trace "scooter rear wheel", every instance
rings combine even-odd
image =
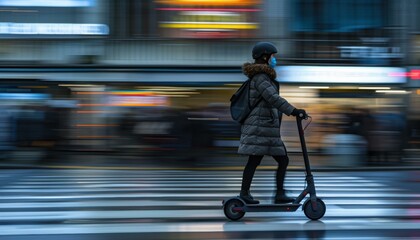
[[[316,201],[316,212],[313,208],[312,204],[310,200],[306,201],[304,205],[303,204],[303,209],[306,216],[308,218],[312,220],[317,220],[323,217],[326,211],[326,206],[324,202],[321,199],[317,198]]]
[[[224,205],[224,213],[227,218],[234,221],[241,219],[245,214],[245,212],[241,211],[234,211],[234,208],[241,207],[245,206],[244,205],[244,202],[238,199],[229,199]]]

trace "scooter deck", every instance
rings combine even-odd
[[[295,211],[303,204],[247,204],[241,207],[237,207],[233,208],[234,211],[243,212],[272,212],[276,211],[281,212],[290,212]]]

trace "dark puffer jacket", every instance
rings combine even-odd
[[[240,143],[238,151],[239,154],[254,155],[266,155],[275,156],[286,155],[286,150],[280,136],[280,129],[282,113],[290,115],[295,108],[279,95],[279,84],[275,81],[276,77],[275,70],[264,64],[255,64],[247,63],[243,65],[243,73],[252,80],[250,86],[250,102],[253,106],[262,96],[262,100],[256,105],[242,125]]]

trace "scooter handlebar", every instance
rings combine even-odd
[[[311,117],[307,114],[300,113],[297,117],[297,118],[302,119],[307,119]]]
[[[312,121],[312,117],[307,114],[299,114],[296,118],[298,124],[298,128],[301,128],[302,130],[302,132],[304,132],[308,126],[309,126]],[[307,122],[307,123],[303,128],[302,124],[302,120],[308,120],[309,118],[309,122]]]

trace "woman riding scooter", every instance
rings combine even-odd
[[[277,161],[278,165],[276,176],[276,183],[277,189],[274,201],[277,204],[293,202],[295,200],[287,196],[284,189],[284,182],[286,171],[289,161],[286,149],[280,135],[280,130],[282,114],[297,116],[299,115],[306,116],[305,110],[301,109],[297,109],[279,95],[279,85],[276,80],[276,72],[274,68],[276,65],[276,59],[274,55],[277,51],[276,47],[272,44],[268,42],[260,42],[253,47],[252,56],[255,61],[254,63],[245,63],[243,66],[243,72],[247,77],[251,79],[250,88],[250,106],[255,106],[241,126],[241,135],[238,153],[249,156],[243,174],[240,196],[247,204],[257,204],[260,202],[254,199],[250,192],[250,188],[255,171],[265,154],[271,156]]]

